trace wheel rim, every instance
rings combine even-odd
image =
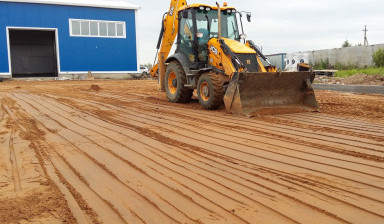
[[[177,81],[176,74],[173,72],[171,72],[168,76],[168,87],[169,91],[171,94],[175,94],[177,90]],[[174,84],[175,82],[175,86]]]
[[[203,101],[208,101],[210,97],[209,90],[209,86],[207,82],[203,82],[200,86],[200,96]]]

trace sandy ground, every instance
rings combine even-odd
[[[221,223],[322,223],[354,223],[375,224],[384,223],[384,97],[330,92],[316,92],[321,107],[319,113],[305,113],[287,114],[249,118],[229,115],[222,109],[215,111],[202,110],[196,100],[189,104],[171,104],[165,99],[165,94],[157,91],[156,81],[125,81],[4,82],[0,85],[0,223]]]

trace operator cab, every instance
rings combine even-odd
[[[187,7],[179,12],[179,27],[176,53],[183,53],[189,61],[192,68],[198,69],[206,66],[208,58],[208,53],[207,44],[210,39],[215,37],[217,38],[219,34],[218,25],[218,14],[217,7],[215,8],[203,5]],[[221,33],[222,37],[235,40],[240,41],[240,37],[236,15],[237,11],[233,8],[227,8],[221,11]]]

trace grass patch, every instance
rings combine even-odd
[[[384,68],[382,67],[380,68],[370,68],[358,69],[340,70],[335,73],[334,76],[339,77],[348,77],[357,74],[377,75],[382,75],[384,78]]]

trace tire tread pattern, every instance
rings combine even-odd
[[[219,74],[213,73],[206,73],[208,74],[204,74],[199,78],[204,79],[205,77],[209,79],[210,79],[213,87],[213,92],[212,101],[207,105],[202,104],[203,108],[210,110],[215,110],[221,106],[224,102],[223,103],[224,92],[223,85],[223,81]]]
[[[176,61],[172,61],[172,63],[171,61],[167,67],[167,71],[166,74],[168,74],[169,70],[172,69],[173,69],[177,77],[181,76],[180,77],[180,82],[177,84],[182,86],[181,87],[181,88],[177,90],[179,91],[175,100],[171,100],[168,96],[168,98],[171,102],[178,103],[189,103],[191,100],[193,93],[193,89],[190,89],[183,86],[187,83],[185,71],[184,70],[180,63]]]

